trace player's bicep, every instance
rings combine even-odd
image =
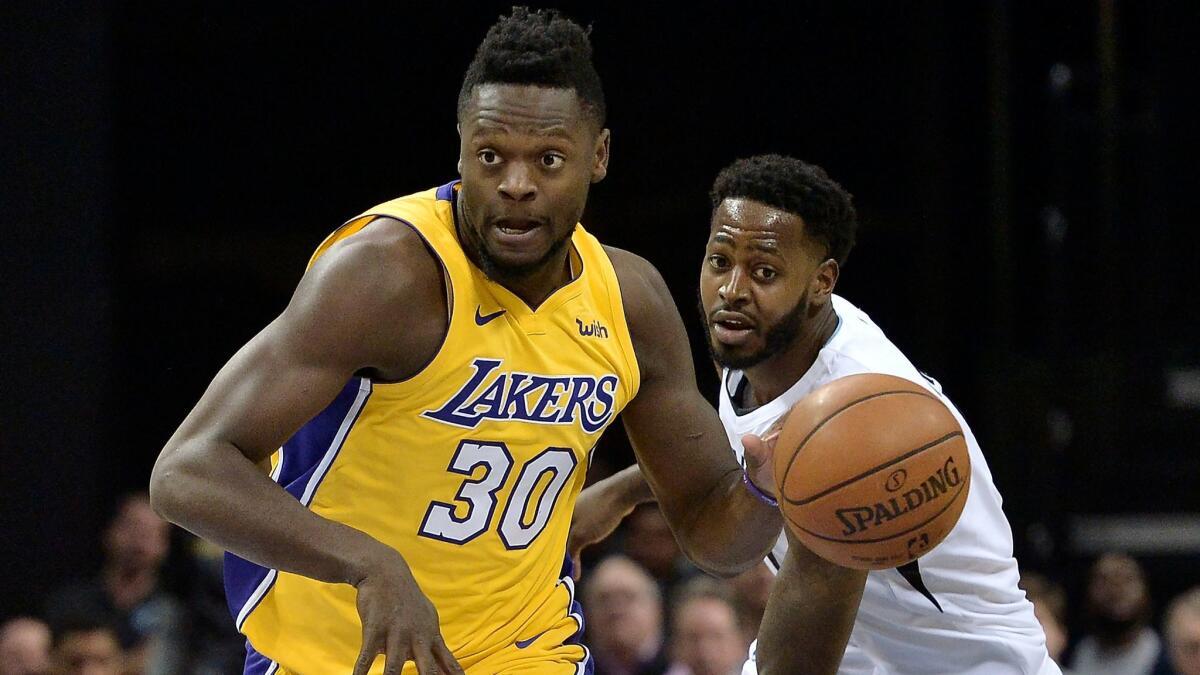
[[[737,467],[715,410],[698,392],[688,338],[681,317],[662,279],[648,263],[637,259],[626,263],[626,280],[622,286],[633,342],[642,376],[639,392],[621,414],[626,428],[648,481],[657,494],[681,495],[684,499],[702,496],[725,474]]]
[[[398,237],[384,229],[380,236],[339,244],[308,270],[284,312],[242,348],[224,366],[175,436],[179,439],[199,438],[232,444],[253,461],[260,461],[333,400],[356,372],[368,369],[406,374],[412,363],[421,362],[438,347],[445,308],[435,265],[414,233],[402,228]],[[400,319],[405,316],[428,317],[428,321],[411,321],[399,330]]]

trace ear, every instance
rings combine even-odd
[[[818,305],[826,303],[833,292],[840,273],[840,267],[835,259],[827,259],[818,266],[811,282],[810,291],[813,304]]]
[[[597,137],[594,150],[594,162],[592,168],[592,172],[591,183],[597,183],[604,179],[607,173],[607,169],[610,155],[610,143],[611,133],[609,129],[605,128],[600,131]]]
[[[456,124],[456,132],[460,139],[460,155],[457,161],[456,168],[458,173],[461,177],[462,171],[461,144],[461,124]]]

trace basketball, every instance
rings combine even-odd
[[[909,380],[870,372],[837,379],[812,392],[792,407],[775,442],[774,467],[780,506],[789,529],[810,551],[841,567],[870,570],[902,566],[933,549],[952,530],[965,505],[970,483],[970,461],[964,434],[955,417],[936,395]]]

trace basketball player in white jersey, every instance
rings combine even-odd
[[[701,310],[712,356],[721,369],[720,416],[736,454],[765,435],[794,404],[819,386],[846,375],[871,372],[903,377],[935,393],[954,414],[963,429],[972,461],[971,490],[958,524],[938,547],[903,568],[869,572],[841,568],[816,556],[793,539],[783,534],[766,561],[778,575],[759,634],[742,674],[785,675],[838,672],[847,675],[1049,675],[1061,673],[1046,651],[1044,634],[1018,583],[1018,568],[1012,553],[1012,535],[986,462],[972,431],[935,382],[921,374],[860,309],[833,293],[840,268],[854,243],[856,217],[850,196],[820,168],[791,158],[769,155],[737,161],[719,174],[712,192],[714,210],[700,281]],[[644,496],[635,467],[598,484],[580,498],[572,544],[576,549],[610,532],[631,501]],[[752,486],[768,500],[773,486]]]

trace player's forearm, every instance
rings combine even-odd
[[[636,463],[587,488],[604,495],[604,502],[622,513],[627,513],[634,508],[643,503],[654,501],[654,495],[642,474],[640,466]]]
[[[230,444],[190,440],[165,450],[153,469],[150,485],[151,505],[165,518],[219,546],[257,564],[327,582],[357,584],[375,565],[405,565],[399,554],[361,531],[316,515],[295,500]]]
[[[866,572],[838,567],[819,558],[792,539],[789,551],[772,590],[758,635],[757,664],[759,675],[832,674],[837,672],[849,640],[865,584]]]
[[[742,481],[742,472],[739,467],[728,470],[705,496],[681,518],[682,526],[676,530],[680,545],[688,557],[699,567],[710,574],[727,577],[736,575],[761,562],[777,540],[782,524],[782,518],[777,508],[768,505],[750,493]]]

